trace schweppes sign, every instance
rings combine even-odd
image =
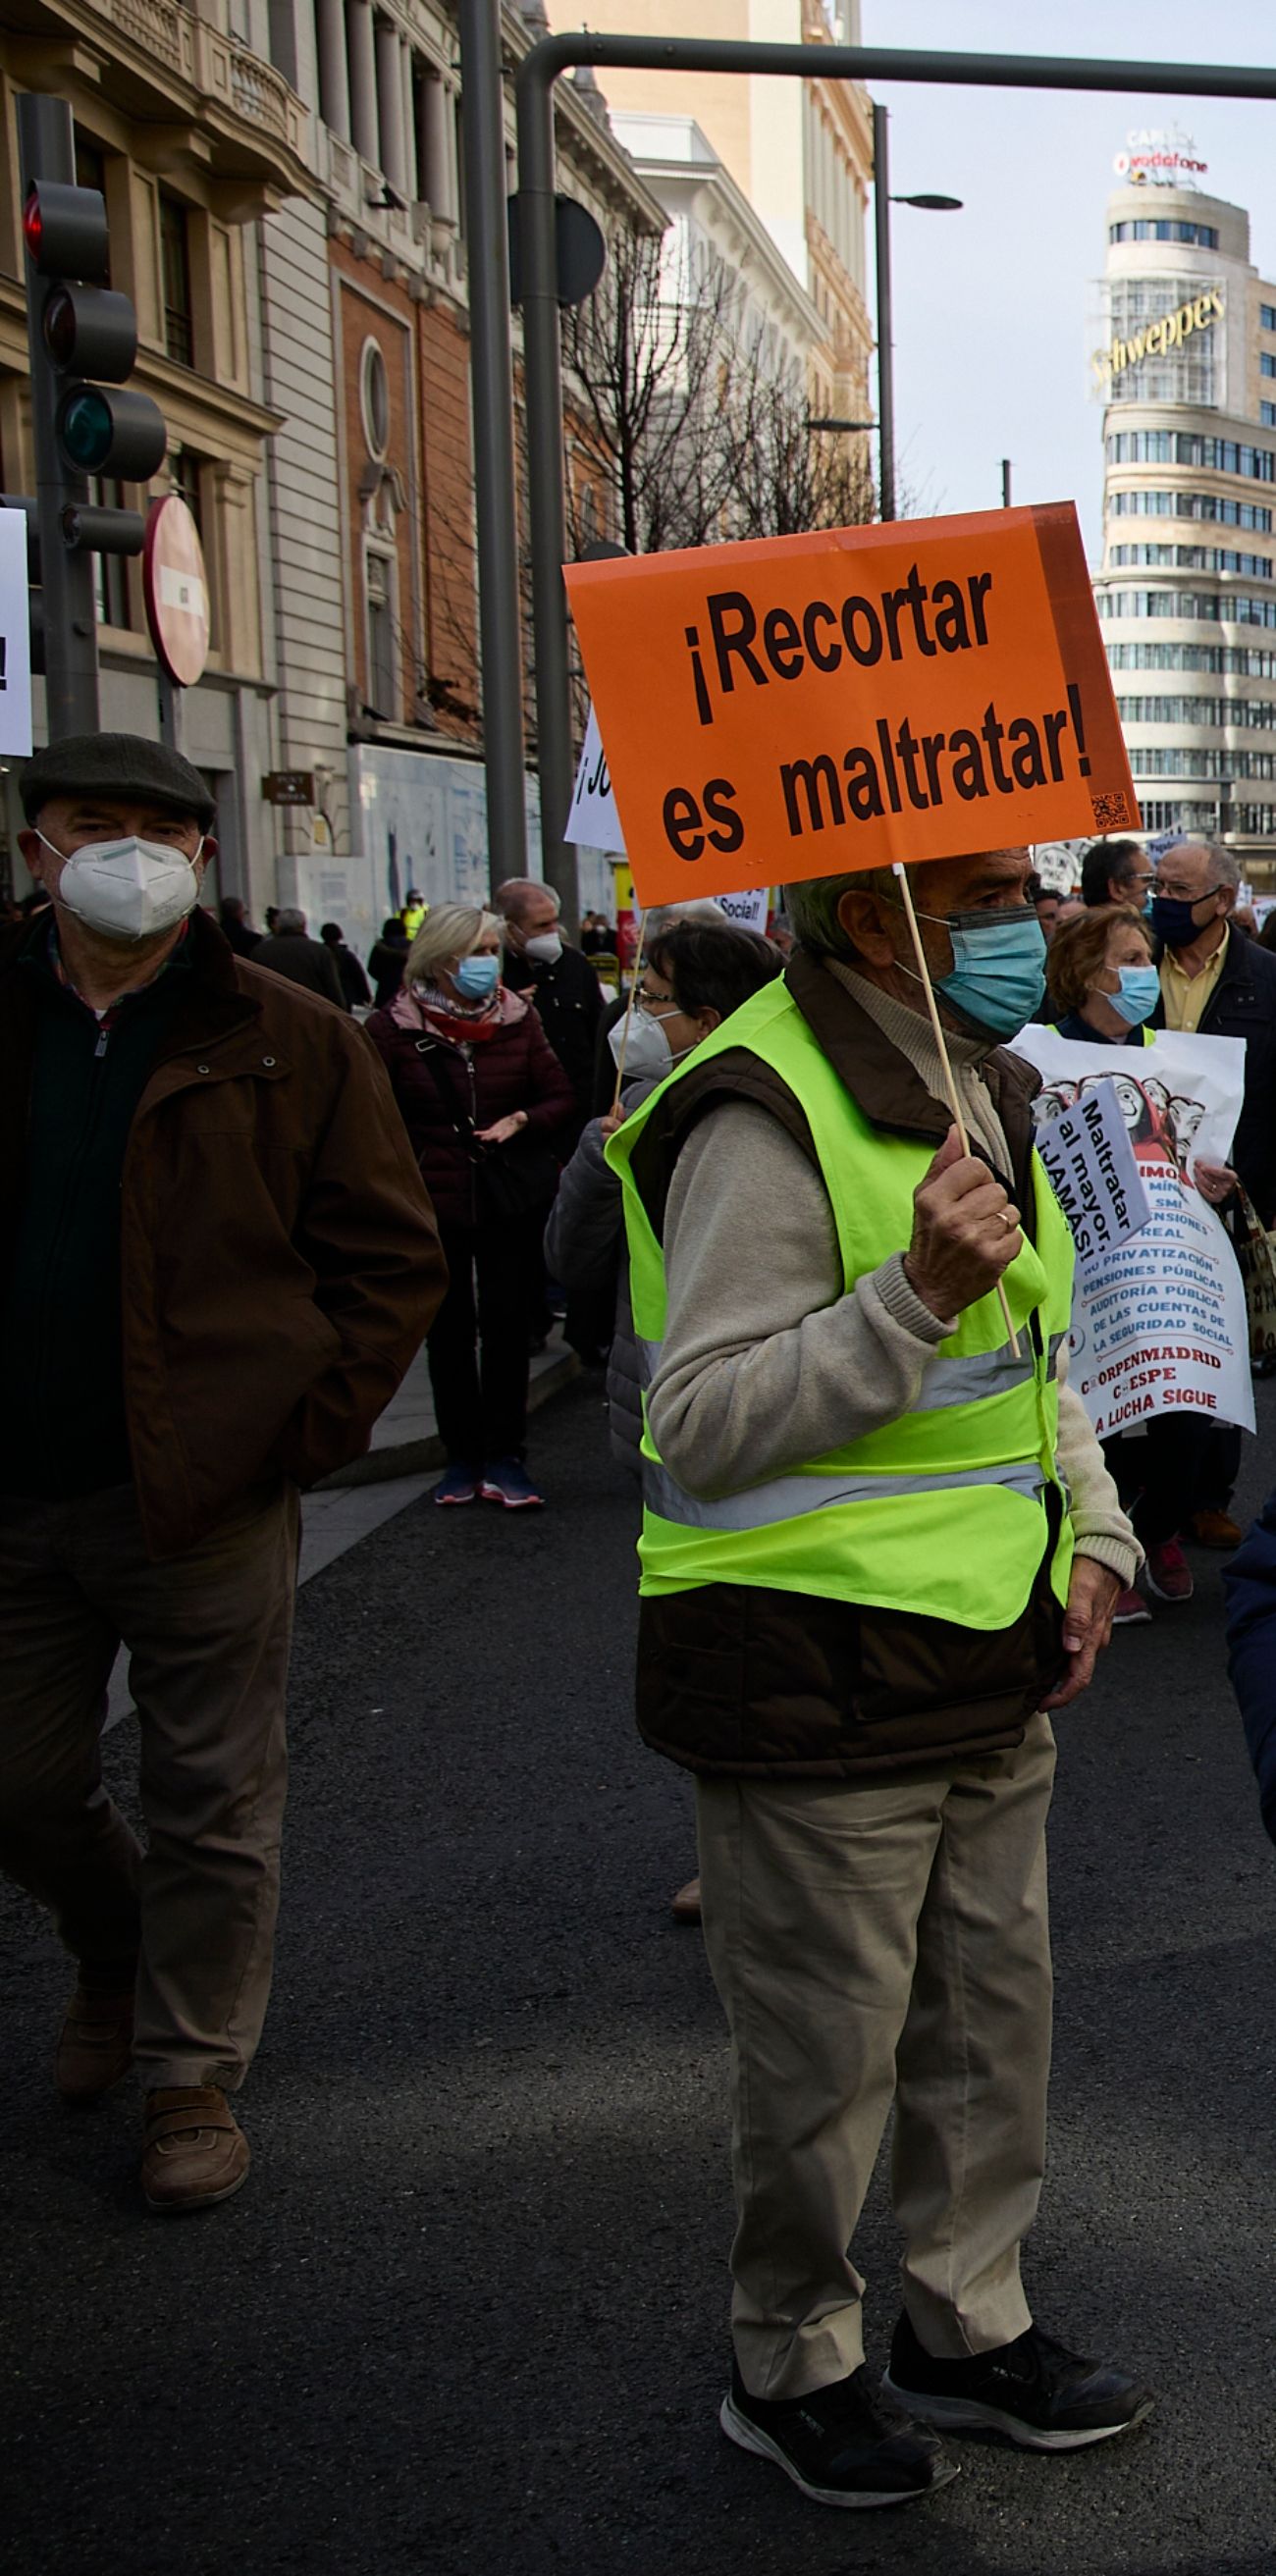
[[[1225,299],[1223,289],[1210,289],[1146,325],[1126,339],[1115,338],[1109,346],[1094,353],[1091,365],[1101,386],[1113,381],[1128,369],[1150,356],[1163,356],[1185,344],[1195,333],[1210,329],[1225,316]]]

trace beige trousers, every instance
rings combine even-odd
[[[298,1552],[299,1498],[292,1485],[248,1497],[193,1549],[161,1565],[148,1561],[131,1486],[55,1504],[0,1497],[0,1868],[48,1906],[87,1983],[117,1988],[136,1975],[135,2059],[144,2088],[241,2084],[261,2034],[270,1988],[286,1773],[284,1710]],[[101,1785],[100,1730],[106,1684],[121,1640],[130,1650],[130,1684],[140,1723],[140,1791],[148,1838],[145,1853]]]
[[[796,2397],[851,2373],[862,2362],[861,2279],[848,2252],[894,2100],[892,2195],[904,2237],[903,2300],[924,2347],[955,2359],[1012,2341],[1031,2322],[1019,2275],[1019,2245],[1035,2214],[1044,2160],[1051,2007],[1044,1831],[1056,1758],[1049,1720],[1036,1716],[1017,1750],[893,1776],[881,1786],[723,1779],[696,1782],[705,1946],[730,2029],[735,2197],[733,2335],[745,2386],[757,2398]]]

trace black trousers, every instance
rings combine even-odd
[[[529,1323],[539,1275],[540,1248],[547,1210],[513,1221],[484,1221],[473,1227],[439,1226],[449,1273],[449,1288],[427,1339],[427,1356],[438,1427],[449,1462],[476,1465],[522,1454],[525,1440],[529,1359]]]
[[[1202,1413],[1188,1411],[1152,1416],[1141,1434],[1118,1433],[1102,1441],[1104,1456],[1142,1546],[1157,1546],[1174,1537],[1185,1525],[1192,1512],[1207,1502],[1214,1447],[1224,1429]]]

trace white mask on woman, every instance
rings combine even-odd
[[[83,845],[68,857],[58,851],[37,828],[37,836],[63,863],[56,899],[79,920],[102,937],[131,944],[163,934],[189,916],[197,901],[199,882],[192,859],[171,846],[150,843],[133,836]],[[195,856],[196,860],[203,848],[202,834]]]

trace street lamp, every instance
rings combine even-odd
[[[877,287],[879,420],[881,441],[880,458],[880,515],[883,522],[896,518],[894,411],[890,237],[890,204],[901,203],[931,212],[959,211],[963,201],[950,196],[928,192],[891,197],[888,182],[888,110],[877,102],[873,108],[876,280]]]

